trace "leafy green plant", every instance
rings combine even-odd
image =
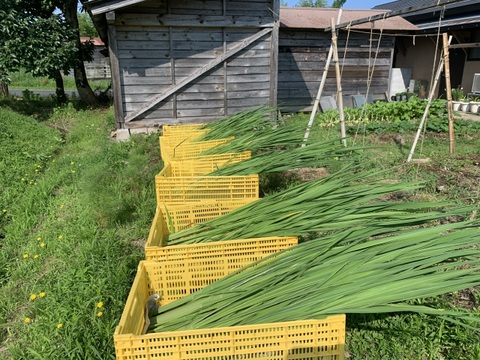
[[[465,95],[462,87],[459,86],[459,87],[451,89],[452,99],[452,100],[456,101],[460,101],[464,100],[466,96]]]

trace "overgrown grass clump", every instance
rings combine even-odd
[[[0,338],[5,347],[0,353],[0,358],[13,359],[114,359],[112,335],[121,313],[139,261],[143,256],[143,247],[155,210],[154,176],[162,166],[158,154],[158,136],[134,136],[130,142],[118,143],[110,138],[113,122],[112,112],[101,110],[76,110],[71,106],[52,109],[52,116],[42,123],[2,108],[1,122],[8,141],[1,141],[0,146],[9,156],[2,158],[1,182],[3,190],[1,196],[3,214],[0,260],[1,277],[0,300]],[[5,127],[5,113],[8,121]]]

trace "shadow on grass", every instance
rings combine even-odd
[[[53,97],[43,97],[43,98],[35,96],[31,98],[26,98],[11,96],[9,96],[4,98],[0,98],[0,107],[10,108],[13,111],[20,114],[34,117],[38,121],[44,121],[48,119],[52,114],[54,108],[58,106],[57,100]]]
[[[66,103],[60,102],[55,95],[41,96],[30,91],[24,91],[22,96],[14,96],[0,97],[0,107],[6,107],[20,114],[30,116],[41,122],[45,121],[50,118],[54,111],[54,109],[65,105],[71,103],[76,110],[85,110],[90,108],[77,98],[68,98]],[[99,103],[98,107],[106,107],[110,105],[110,99],[99,98]]]

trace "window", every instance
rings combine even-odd
[[[468,55],[468,60],[480,60],[480,47],[476,47],[478,48],[469,48]],[[480,29],[476,29],[471,31],[471,35],[470,42],[473,43],[480,42]]]

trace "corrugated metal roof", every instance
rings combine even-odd
[[[379,9],[397,11],[413,7],[430,4],[434,5],[434,4],[438,3],[438,0],[398,0],[375,6],[373,9]],[[464,8],[468,11],[468,7],[478,4],[480,4],[480,0],[459,0],[456,2],[445,5],[445,9],[448,11],[453,9]],[[421,14],[426,14],[441,10],[444,6],[438,6],[427,9],[422,10],[409,14],[405,15],[405,17]]]
[[[475,27],[480,27],[480,15],[474,15],[470,16],[459,17],[452,19],[443,19],[441,22],[441,29],[445,30],[451,28],[457,28],[466,27],[470,28]],[[438,20],[434,21],[427,22],[416,24],[422,30],[437,29],[439,24]]]
[[[286,8],[282,7],[280,11],[280,19],[281,27],[296,28],[324,29],[330,27],[332,18],[337,19],[339,9],[329,8],[304,8],[300,7]],[[415,31],[419,29],[416,26],[399,16],[395,16],[384,20],[378,20],[372,23],[368,23],[352,26],[352,29],[368,29],[400,31]],[[385,11],[379,10],[356,10],[342,9],[341,23],[369,17],[380,14],[385,13]]]
[[[398,1],[393,1],[378,5],[372,8],[375,9],[382,9],[395,10],[395,11],[404,9],[406,8],[418,6],[435,2],[437,2],[437,0],[404,0],[396,0]]]

